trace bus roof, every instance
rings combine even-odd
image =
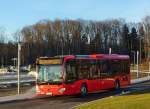
[[[129,59],[129,56],[127,55],[113,54],[92,54],[90,55],[67,55],[61,56],[47,57],[41,57],[38,59],[42,60],[41,59],[47,60],[45,59],[57,59],[55,58],[59,59],[57,58],[71,59]]]
[[[124,55],[114,54],[94,54],[89,56],[93,58],[98,58],[111,59],[129,59],[129,56],[128,55]]]
[[[82,55],[84,56],[80,55],[76,55],[77,58],[88,58],[93,59],[91,58],[96,59],[129,59],[129,56],[128,55],[124,55],[112,54],[93,54],[91,55]]]

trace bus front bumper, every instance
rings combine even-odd
[[[60,95],[64,95],[66,90],[66,88],[61,86],[55,86],[47,85],[49,86],[45,85],[47,86],[43,85],[41,86],[36,86],[36,94],[39,95],[46,95],[51,96]]]

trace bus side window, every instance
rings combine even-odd
[[[88,60],[79,60],[78,63],[78,78],[81,79],[88,79],[89,77],[89,73],[90,75],[89,71],[90,73],[89,64]]]
[[[96,60],[92,60],[91,62],[90,69],[91,79],[94,79],[99,78],[99,74],[100,76],[99,72],[99,68],[98,61]]]
[[[71,60],[67,62],[66,65],[66,78],[67,82],[72,82],[76,80],[77,79],[76,66],[75,62]]]
[[[112,72],[112,76],[122,72],[121,69],[121,62],[118,60],[111,60],[111,66],[110,64]]]
[[[130,71],[130,67],[129,62],[130,61],[126,60],[124,62],[123,60],[124,72],[126,74],[128,74]]]
[[[106,60],[101,60],[100,63],[100,77],[103,78],[107,78],[109,73],[108,72],[108,61]]]
[[[125,64],[123,60],[121,62],[121,71],[123,75],[125,72]]]

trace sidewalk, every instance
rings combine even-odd
[[[135,84],[143,82],[150,80],[150,76],[145,77],[141,78],[131,80],[131,84]]]
[[[29,100],[34,99],[38,98],[37,97],[35,93],[35,87],[34,87],[27,92],[28,93],[17,95],[8,96],[4,97],[0,97],[0,104],[5,103],[13,102],[18,101],[22,101],[31,99]],[[131,84],[135,84],[143,82],[150,80],[150,76],[146,77],[145,77],[137,79],[131,80]]]
[[[28,93],[18,95],[14,95],[10,96],[0,97],[0,104],[5,103],[13,102],[16,101],[27,100],[36,98],[35,89],[35,87],[34,87],[27,92]]]

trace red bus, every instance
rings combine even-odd
[[[59,95],[69,95],[78,94],[85,95],[88,93],[95,92],[106,89],[114,88],[118,89],[128,85],[130,84],[130,67],[129,56],[125,55],[109,54],[95,54],[93,55],[71,55],[60,57],[42,57],[37,59],[37,70],[38,74],[37,79],[36,91],[38,95],[52,95],[50,96]]]

